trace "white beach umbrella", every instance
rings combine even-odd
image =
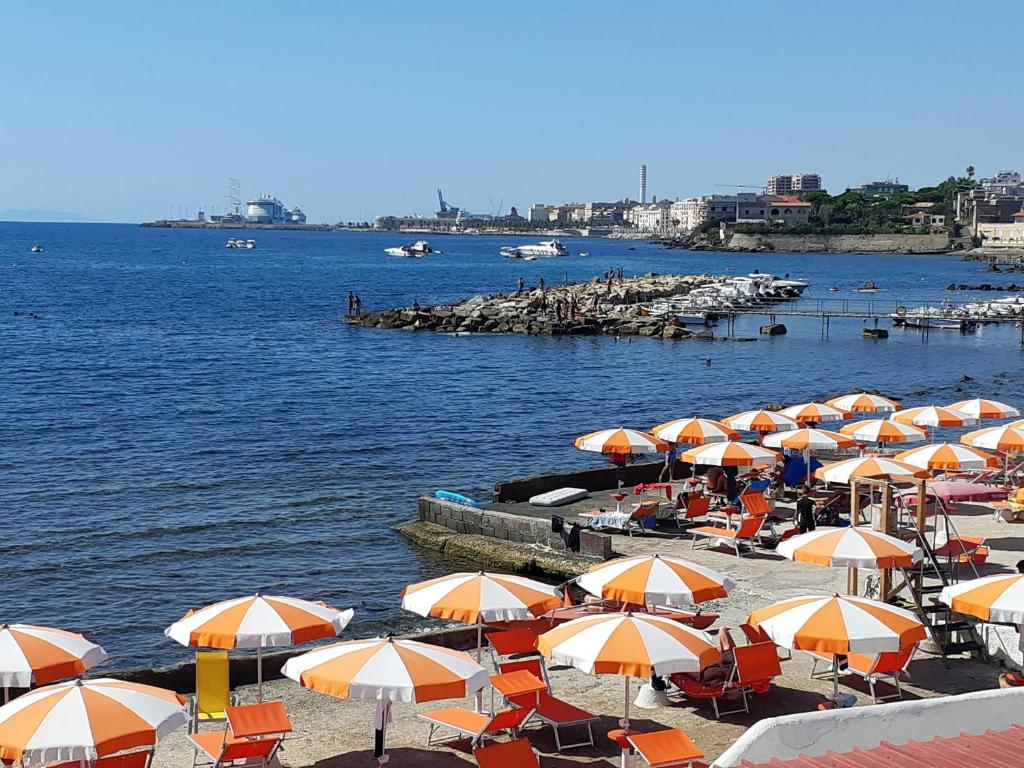
[[[961,582],[946,587],[940,592],[939,600],[956,612],[976,617],[989,622],[1024,624],[1024,575],[1015,573],[993,575]]]
[[[852,478],[892,479],[897,478],[924,478],[932,476],[929,471],[913,465],[882,456],[868,456],[848,459],[828,464],[815,471],[815,476],[826,483],[849,484]]]
[[[1006,425],[975,430],[960,437],[960,442],[983,450],[1000,451],[1007,453],[1024,453],[1024,429]]]
[[[732,415],[721,420],[722,422],[733,429],[745,431],[764,433],[797,429],[801,425],[795,420],[778,412],[762,410],[752,410]]]
[[[832,405],[812,402],[792,406],[782,409],[779,413],[792,419],[801,424],[814,423],[834,422],[848,420],[852,416],[851,412],[844,410]]]
[[[114,753],[141,747],[152,747],[159,739],[187,723],[189,718],[183,697],[169,690],[112,679],[95,679],[61,683],[32,690],[0,708],[0,759],[31,765],[74,761],[85,763]]]
[[[700,418],[684,418],[667,422],[657,426],[652,430],[652,434],[656,437],[669,442],[687,445],[700,445],[737,440],[741,437],[737,431],[718,421]]]
[[[188,613],[165,630],[165,635],[185,646],[231,649],[238,648],[257,648],[258,686],[258,699],[262,702],[262,648],[284,647],[338,635],[350,622],[354,613],[353,609],[340,610],[321,602],[314,602],[290,597],[257,595],[226,600]]]
[[[1020,416],[1020,410],[1000,401],[978,398],[955,402],[948,407],[953,410],[964,413],[977,419],[1002,419]]]
[[[824,527],[786,539],[777,546],[776,553],[795,562],[806,562],[828,567],[864,568],[881,569],[910,567],[921,560],[923,556],[922,550],[913,544],[863,526],[849,527]]]
[[[923,406],[908,409],[891,414],[890,419],[901,423],[924,427],[947,427],[958,428],[977,425],[978,418],[952,409],[939,406]]]
[[[735,442],[725,442],[712,444],[693,448],[682,453],[679,458],[681,461],[699,465],[728,466],[760,466],[773,465],[782,460],[781,454],[757,445]]]
[[[856,413],[890,413],[903,409],[902,403],[882,396],[865,393],[854,393],[827,400],[827,404],[845,411]]]
[[[624,428],[601,430],[578,437],[574,443],[575,447],[587,451],[608,454],[624,454],[631,455],[660,453],[668,450],[669,446],[665,441],[645,432]]]
[[[621,558],[593,566],[577,580],[577,586],[598,597],[641,605],[664,605],[673,606],[692,605],[712,599],[724,598],[736,585],[732,578],[707,567],[676,557],[655,554]]]
[[[875,419],[856,422],[841,426],[839,432],[860,442],[876,444],[906,443],[921,442],[927,440],[927,433],[923,428],[886,419]]]
[[[924,469],[937,470],[978,470],[998,466],[1000,462],[997,457],[970,446],[957,443],[937,443],[918,447],[897,454],[895,459]]]
[[[8,688],[30,688],[33,684],[40,685],[81,674],[89,668],[106,660],[109,656],[100,646],[88,641],[83,635],[52,628],[22,624],[5,624],[0,627],[0,684],[4,689],[5,702]]]

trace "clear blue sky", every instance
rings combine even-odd
[[[452,202],[477,212],[503,205],[637,196],[639,164],[648,165],[649,193],[668,198],[725,190],[715,184],[760,184],[771,172],[819,171],[832,192],[876,177],[895,176],[916,187],[976,166],[979,175],[1021,166],[1023,105],[1019,97],[1021,5],[1013,2],[722,2],[267,2],[248,0],[236,3],[32,2],[5,13],[0,30],[0,71],[4,72],[0,126],[0,209],[60,209],[110,221],[136,221],[168,215],[181,204],[224,207],[228,176],[240,178],[244,197],[267,192],[304,207],[312,221],[366,218],[385,213],[431,213],[438,185]]]

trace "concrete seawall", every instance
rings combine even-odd
[[[796,253],[816,253],[820,252],[851,253],[918,253],[922,254],[947,252],[951,250],[951,239],[946,235],[883,234],[873,235],[796,235],[774,234],[769,235],[734,233],[725,250],[740,251],[772,251]]]

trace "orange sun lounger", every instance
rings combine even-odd
[[[485,747],[481,747],[474,750],[474,755],[480,768],[541,768],[537,756],[528,740],[524,739],[517,739],[509,742],[493,744]]]
[[[767,516],[756,516],[754,517],[746,517],[737,529],[715,526],[705,526],[694,528],[689,531],[693,537],[691,548],[694,548],[699,538],[707,538],[709,547],[713,542],[732,546],[737,556],[741,556],[740,545],[745,544],[749,549],[749,555],[754,553],[753,542],[760,534],[762,528],[767,520]]]
[[[198,765],[207,765],[217,768],[226,765],[267,767],[275,757],[285,735],[292,732],[292,725],[286,714],[283,703],[278,701],[226,708],[227,727],[223,730],[192,734],[188,736],[195,748],[193,768]],[[200,760],[200,755],[205,756],[205,760]]]
[[[681,729],[674,728],[654,732],[629,734],[626,739],[651,768],[696,768],[696,761],[703,757],[703,753]]]
[[[148,768],[152,755],[152,749],[100,758],[87,764],[91,768]],[[54,765],[49,768],[81,768],[81,763],[76,761]],[[7,761],[3,761],[5,765],[11,765]]]
[[[469,738],[473,747],[479,746],[487,736],[494,737],[502,732],[507,731],[514,735],[517,731],[534,713],[534,708],[528,707],[499,711],[492,715],[483,713],[474,712],[461,707],[453,707],[420,714],[419,718],[429,723],[430,727],[427,742],[428,746],[432,746],[459,738]],[[439,730],[447,730],[455,734],[435,739],[435,733]]]

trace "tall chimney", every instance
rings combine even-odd
[[[642,163],[640,170],[640,200],[641,204],[646,204],[647,171],[646,165]]]

